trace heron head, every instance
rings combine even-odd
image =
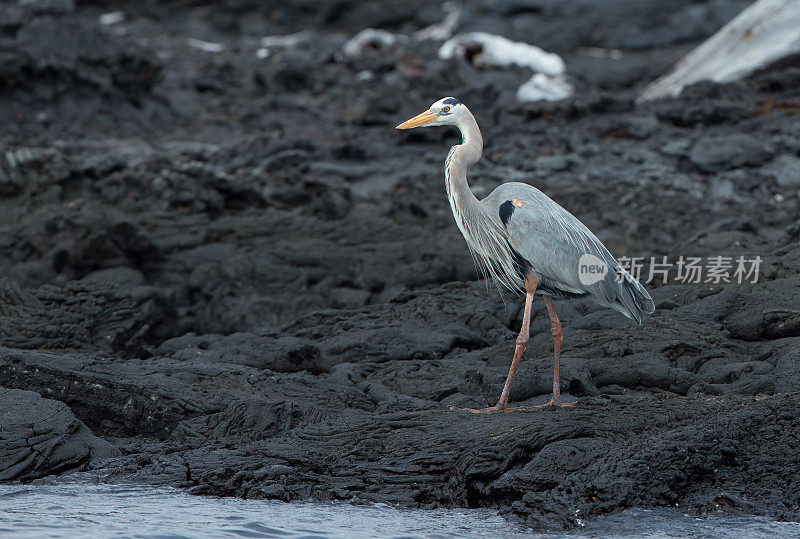
[[[396,129],[403,130],[419,127],[426,127],[448,125],[457,125],[459,119],[465,108],[463,104],[457,99],[453,97],[445,97],[432,104],[430,108],[424,112],[416,116],[397,126]]]

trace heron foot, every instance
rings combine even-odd
[[[469,412],[475,414],[484,414],[507,413],[521,411],[527,411],[523,408],[514,408],[502,407],[498,405],[493,406],[481,409],[469,408],[463,408],[454,406],[450,406],[449,409],[453,411],[462,411]]]
[[[449,409],[453,411],[463,411],[475,414],[488,414],[533,411],[538,411],[556,407],[561,408],[570,408],[575,407],[577,403],[563,403],[560,398],[553,397],[547,404],[528,407],[521,407],[511,408],[497,404],[493,406],[481,409],[450,406]]]
[[[555,407],[562,408],[568,408],[575,407],[577,403],[564,403],[559,399],[551,399],[548,403],[541,405],[525,408],[523,409],[530,411],[542,410]]]

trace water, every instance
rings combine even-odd
[[[329,503],[294,503],[191,496],[175,489],[132,486],[61,483],[36,485],[0,485],[0,535],[20,537],[115,537],[148,538],[211,537],[334,538],[389,537],[397,538],[510,537],[568,538],[593,537],[704,537],[710,538],[800,537],[800,523],[781,523],[755,517],[716,517],[696,518],[669,510],[630,510],[589,523],[582,529],[568,534],[552,535],[533,534],[520,525],[509,522],[491,510],[408,510],[383,505],[357,506]]]
[[[648,510],[640,509],[630,509],[611,516],[601,517],[586,525],[577,537],[642,537],[646,538],[679,537],[698,539],[722,539],[795,538],[800,537],[800,522],[779,522],[761,517],[745,516],[741,517],[731,516],[715,516],[697,517],[683,514],[675,510],[665,509]]]
[[[213,537],[262,537],[285,538],[314,537],[434,537],[438,538],[491,536],[496,537],[520,537],[524,530],[510,523],[496,513],[488,510],[405,510],[382,505],[357,506],[329,503],[291,503],[192,496],[176,489],[109,485],[71,484],[50,485],[0,485],[0,535],[14,533],[22,537],[73,537],[77,536],[142,538]]]

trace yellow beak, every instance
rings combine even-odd
[[[437,119],[438,115],[432,111],[428,110],[416,116],[397,126],[395,129],[402,130],[425,126],[433,122]]]

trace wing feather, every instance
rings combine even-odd
[[[505,224],[509,243],[532,267],[542,278],[543,285],[573,294],[590,294],[601,305],[612,307],[640,323],[643,312],[654,312],[654,305],[648,293],[614,258],[598,238],[582,223],[570,213],[533,186],[520,183],[509,183],[502,186],[490,195],[493,203],[514,200],[521,201]],[[605,275],[595,282],[581,278],[579,263],[583,255],[593,255],[609,268]]]

